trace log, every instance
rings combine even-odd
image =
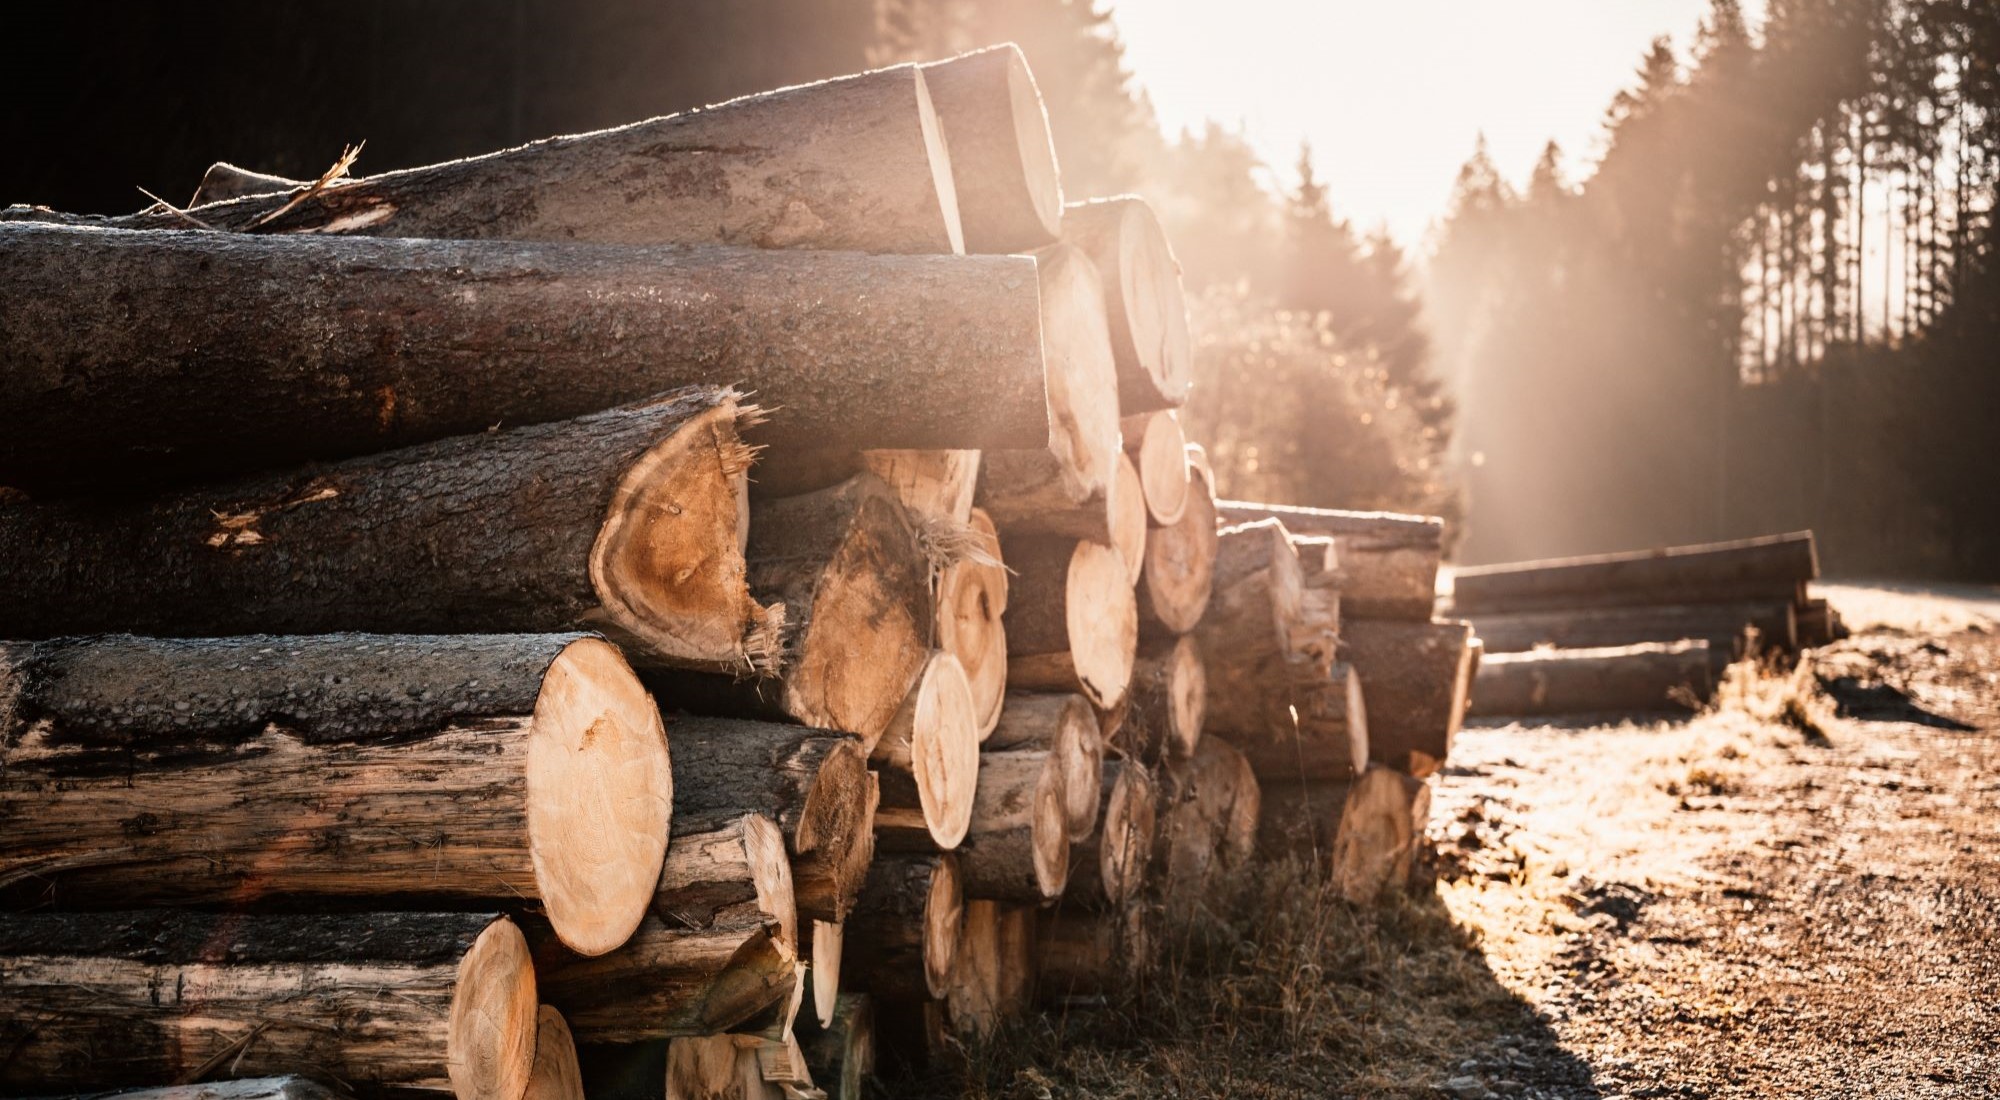
[[[1346,801],[1358,777],[1342,780],[1318,780],[1276,777],[1268,781],[1260,781],[1261,807],[1257,844],[1259,852],[1269,857],[1296,855],[1313,863],[1330,866]]]
[[[777,823],[789,861],[788,888],[800,913],[808,919],[841,921],[854,902],[872,859],[877,793],[861,743],[853,735],[785,724],[675,714],[668,719],[669,738],[675,750],[674,820],[678,828],[710,833],[754,813]]]
[[[210,1100],[348,1100],[349,1093],[308,1077],[289,1075],[217,1081],[208,1083],[127,1089],[76,1095],[72,1100]]]
[[[1815,598],[1798,605],[1795,616],[1798,645],[1803,648],[1814,648],[1830,644],[1850,636],[1850,632],[1836,609],[1832,608],[1825,598]]]
[[[1137,647],[1136,604],[1123,562],[1115,550],[1095,543],[1050,536],[1003,537],[1003,558],[1014,572],[1005,619],[1009,657],[1008,686],[1013,690],[1062,692],[1081,691],[1097,708],[1115,709],[1126,692]]]
[[[1036,931],[1038,1000],[1045,1004],[1060,1007],[1118,996],[1136,987],[1155,960],[1155,946],[1144,906],[1129,905],[1101,912],[1045,911],[1040,916]]]
[[[1047,751],[983,752],[971,826],[959,852],[964,891],[969,898],[1001,899],[1037,904],[1061,896],[1069,874],[1070,843],[1065,814],[1067,795],[1061,763]]]
[[[1333,878],[1337,890],[1354,904],[1372,904],[1390,890],[1406,889],[1411,881],[1416,853],[1423,840],[1422,819],[1428,816],[1429,788],[1425,781],[1394,769],[1373,766],[1353,783],[1341,811],[1340,823],[1333,850]]]
[[[1474,661],[1473,632],[1468,623],[1449,621],[1426,623],[1360,620],[1347,622],[1343,635],[1343,651],[1360,679],[1367,706],[1369,759],[1420,778],[1434,773],[1446,759],[1465,712]]]
[[[811,1077],[825,1093],[828,1100],[865,1100],[865,1081],[874,1075],[876,1059],[873,1000],[866,994],[842,994],[829,1024],[816,1029],[809,1026],[801,1031],[799,1040]]]
[[[1816,549],[1810,530],[1744,540],[1631,552],[1463,568],[1455,571],[1453,599],[1454,613],[1461,615],[1595,607],[1690,604],[1802,599],[1804,585],[1818,577]]]
[[[671,847],[649,913],[631,939],[619,949],[597,957],[578,957],[531,923],[528,930],[542,998],[562,1012],[580,1044],[614,1044],[715,1033],[750,1024],[762,1014],[775,1012],[788,1023],[804,988],[792,881],[779,828],[770,819],[748,812],[701,832],[678,832]]]
[[[1146,639],[1139,648],[1117,742],[1132,757],[1149,762],[1184,760],[1191,756],[1201,735],[1207,712],[1207,676],[1200,646],[1192,634]]]
[[[644,915],[667,848],[674,792],[667,740],[656,707],[618,651],[599,637],[572,635],[444,636],[344,635],[183,640],[124,637],[0,644],[0,883],[17,903],[82,908],[187,905],[245,906],[279,899],[535,901],[566,945],[597,955],[624,943]]]
[[[1072,501],[1061,483],[1055,460],[1045,452],[995,451],[986,479],[981,484],[980,504],[997,526],[1009,534],[1056,535],[1108,545],[1117,550],[1134,585],[1139,580],[1147,536],[1147,511],[1139,472],[1129,456],[1118,454],[1113,478],[1107,485],[1080,503]]]
[[[723,1034],[675,1038],[668,1044],[664,1095],[670,1100],[774,1100],[823,1095],[814,1089],[804,1055],[793,1036],[774,1038],[763,1035]]]
[[[870,757],[882,785],[882,811],[876,821],[878,835],[888,849],[950,851],[960,844],[972,819],[980,755],[972,696],[962,668],[951,654],[935,651]]]
[[[1193,377],[1193,350],[1180,268],[1156,214],[1143,199],[1128,195],[1069,204],[1062,212],[1063,239],[1088,254],[1100,272],[1118,372],[1120,405],[1129,413],[1143,413],[1178,407],[1186,401]]]
[[[1148,515],[1140,473],[1130,457],[1121,453],[1118,459],[1117,475],[1111,500],[1112,517],[1111,544],[1118,552],[1126,567],[1129,586],[1137,586],[1143,574],[1145,545],[1148,533]]]
[[[1202,619],[1211,597],[1214,561],[1218,550],[1217,517],[1212,496],[1212,480],[1191,461],[1188,499],[1180,521],[1149,532],[1137,600],[1142,628],[1149,638],[1191,632]],[[1192,456],[1197,450],[1191,446],[1188,453]]]
[[[178,636],[363,631],[423,633],[520,632],[601,629],[640,663],[742,669],[775,664],[774,636],[784,609],[760,607],[745,587],[739,538],[746,511],[740,484],[751,455],[734,431],[745,411],[728,390],[701,388],[576,420],[445,440],[316,468],[247,477],[148,497],[0,505],[0,636],[22,638],[124,631]]]
[[[547,1004],[538,1009],[535,1054],[530,1080],[521,1100],[584,1100],[584,1091],[576,1049],[572,1034],[560,1012]]]
[[[1544,650],[1489,655],[1480,661],[1467,713],[1478,717],[1633,713],[1696,710],[1711,700],[1716,686],[1712,651],[1708,642],[1699,640],[1674,643],[1649,643],[1622,647]]]
[[[1205,736],[1188,762],[1167,768],[1162,776],[1158,827],[1151,869],[1162,897],[1180,904],[1201,896],[1218,874],[1243,866],[1254,852],[1260,809],[1260,786],[1246,758],[1221,737]]]
[[[1716,652],[1737,655],[1768,649],[1795,651],[1799,634],[1794,603],[1784,599],[1708,604],[1580,608],[1479,615],[1470,621],[1490,653],[1521,652],[1545,645],[1566,648],[1599,648],[1690,639],[1707,641]],[[1757,642],[1752,647],[1745,634],[1754,627]]]
[[[967,253],[1017,253],[1055,242],[1063,228],[1063,202],[1052,137],[1041,95],[1019,46],[1007,42],[920,67],[944,133]]]
[[[841,987],[841,976],[844,951],[844,925],[814,919],[805,956],[810,994],[809,1003],[812,1009],[806,1018],[816,1020],[823,1026],[831,1024]]]
[[[859,458],[861,468],[879,477],[908,511],[918,516],[942,516],[961,526],[970,522],[981,463],[981,451],[963,449],[941,450],[882,449],[862,451]]]
[[[1105,753],[1098,718],[1086,697],[1076,694],[1041,695],[1016,692],[1009,695],[999,724],[983,746],[986,752],[1038,751],[1050,754],[1065,794],[1063,811],[1067,836],[1071,843],[1080,843],[1095,832],[1098,820],[1100,776]]]
[[[264,195],[292,191],[309,186],[308,182],[250,170],[224,161],[219,161],[208,167],[188,204],[190,208],[252,195]]]
[[[762,602],[785,607],[785,626],[775,662],[778,680],[672,673],[649,677],[649,686],[675,706],[701,713],[772,718],[854,733],[872,750],[921,672],[928,655],[933,614],[931,587],[934,567],[920,540],[918,526],[882,481],[865,473],[824,490],[795,497],[757,501],[750,510],[745,557],[749,590]]]
[[[1186,449],[1187,442],[1176,411],[1162,411],[1125,417],[1120,429],[1127,454],[1133,458],[1140,477],[1150,525],[1154,527],[1172,527],[1186,511],[1191,477]]]
[[[876,859],[848,925],[847,946],[855,985],[881,1000],[905,1002],[945,997],[954,965],[964,904],[958,858],[953,852],[930,855],[889,855]]]
[[[421,238],[579,241],[621,244],[724,243],[767,249],[824,249],[869,252],[963,252],[949,155],[921,72],[902,65],[743,97],[709,107],[588,133],[554,137],[476,157],[342,181],[276,215],[294,196],[257,195],[201,207],[201,222],[218,229]],[[151,210],[102,222],[132,228],[177,228],[187,222],[169,211]]]
[[[253,1077],[310,1068],[365,1089],[449,1090],[457,1096],[517,1100],[530,1079],[536,1046],[537,983],[520,930],[503,916],[475,913],[383,913],[276,916],[145,910],[103,914],[33,913],[0,915],[0,1038],[9,1056],[0,1062],[0,1084],[12,1090],[90,1089],[198,1078],[221,1068]]]
[[[945,1015],[952,1030],[966,1039],[980,1040],[992,1037],[1003,1023],[1019,1015],[1027,1006],[1028,997],[1035,985],[1033,909],[1005,905],[994,900],[969,899],[966,903],[956,961],[945,1001]]]
[[[1029,257],[926,257],[659,246],[638,248],[499,241],[377,241],[180,232],[141,233],[22,224],[0,227],[0,484],[32,490],[108,489],[341,458],[505,426],[569,419],[687,385],[732,384],[753,392],[771,413],[750,437],[779,455],[884,446],[1046,448],[1049,432],[1036,267]]]
[[[1442,521],[1436,517],[1309,508],[1236,501],[1219,501],[1217,508],[1222,522],[1233,524],[1278,518],[1292,534],[1332,536],[1337,542],[1340,567],[1338,585],[1346,612],[1350,617],[1428,622],[1432,615],[1442,544]]]
[[[1291,643],[1302,613],[1302,581],[1298,559],[1280,522],[1267,520],[1221,530],[1218,536],[1211,600],[1195,632],[1208,668],[1206,728],[1225,732],[1263,733],[1278,713],[1288,725],[1290,700],[1274,693],[1276,687],[1300,679],[1284,670],[1297,657]]]
[[[1133,901],[1143,886],[1158,827],[1159,792],[1150,772],[1134,761],[1106,761],[1099,790],[1102,827],[1071,850],[1071,876],[1064,895],[1065,907],[1092,910],[1115,910]]]
[[[1006,692],[1007,652],[1004,619],[1010,592],[1009,572],[1003,562],[998,532],[983,509],[971,508],[968,525],[975,549],[962,554],[938,573],[934,626],[937,648],[957,658],[966,676],[981,741],[990,736],[999,720]]]
[[[1264,711],[1254,724],[1223,726],[1211,721],[1211,730],[1229,737],[1248,759],[1260,782],[1279,779],[1343,780],[1354,777],[1367,767],[1370,750],[1370,726],[1362,681],[1353,666],[1342,662],[1327,666],[1292,657],[1259,669]]]

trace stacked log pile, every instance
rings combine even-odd
[[[1462,569],[1454,576],[1453,609],[1472,621],[1491,656],[1480,668],[1473,709],[1482,717],[1636,713],[1696,708],[1711,697],[1722,666],[1744,657],[1787,656],[1840,638],[1845,629],[1824,599],[1811,597],[1808,586],[1819,574],[1811,531],[1732,542]]]
[[[1040,97],[1018,50],[1008,46],[739,99],[700,111],[374,177],[295,183],[217,165],[196,208],[96,219],[11,207],[0,221],[0,552],[0,831],[0,1093],[165,1086],[158,1099],[440,1092],[468,1098],[857,1096],[884,1046],[947,1057],[1039,1003],[1104,997],[1150,966],[1162,922],[1253,856],[1260,833],[1319,836],[1358,901],[1407,876],[1434,771],[1455,729],[1471,652],[1463,625],[1429,622],[1437,521],[1227,504],[1180,424],[1191,354],[1178,268],[1154,212],[1131,196],[1064,204]]]

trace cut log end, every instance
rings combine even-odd
[[[986,561],[975,555],[962,558],[944,569],[938,584],[936,620],[938,647],[958,658],[970,688],[979,738],[985,740],[999,721],[1006,688],[1006,639],[1003,618],[1008,601],[1009,584],[994,523],[983,509],[972,508],[967,523]]]
[[[526,828],[539,894],[551,923],[564,944],[583,955],[600,955],[622,944],[637,927],[653,894],[668,841],[672,806],[672,780],[667,740],[657,706],[616,648],[600,638],[582,638],[566,646],[548,668],[536,701],[528,752]]]
[[[527,942],[515,923],[502,919],[487,926],[458,965],[456,988],[449,1009],[446,1040],[447,1073],[455,1095],[466,1100],[518,1100],[525,1091],[533,1071],[537,1047],[538,1003],[535,975]]]
[[[536,1047],[533,1068],[526,1090],[520,1100],[583,1100],[584,1094],[579,1063],[572,1034],[562,1014],[552,1006],[542,1005],[538,1010]]]
[[[873,753],[875,763],[908,774],[914,786],[921,816],[932,842],[942,851],[957,847],[970,825],[979,769],[979,738],[972,694],[961,665],[953,655],[938,650],[933,654]]]
[[[1217,515],[1210,481],[1193,459],[1199,448],[1188,447],[1190,478],[1188,498],[1179,522],[1149,533],[1141,586],[1141,610],[1148,625],[1170,634],[1190,633],[1200,621],[1212,592],[1214,563],[1219,549]]]
[[[1207,677],[1200,647],[1193,634],[1184,634],[1166,643],[1150,642],[1136,663],[1133,681],[1133,712],[1126,715],[1127,743],[1146,759],[1186,760],[1192,756],[1199,741],[1207,714]]]
[[[1044,695],[1016,693],[1009,697],[1000,724],[987,743],[989,751],[1039,751],[1051,754],[1052,766],[1059,771],[1065,794],[1064,811],[1067,832],[1072,842],[1082,842],[1096,830],[1104,749],[1099,717],[1086,696],[1074,693]]]
[[[831,1027],[839,999],[841,964],[844,941],[844,924],[815,920],[812,929],[810,975],[811,992],[814,1015],[821,1027]]]
[[[923,143],[929,163],[934,188],[951,252],[962,255],[966,250],[957,193],[953,178],[952,167],[945,136],[926,82],[921,70],[913,69],[916,102]]]
[[[794,874],[801,906],[817,916],[842,919],[859,891],[873,857],[873,834],[878,792],[875,779],[868,771],[868,758],[858,740],[844,740],[821,760],[812,785],[800,808],[791,836],[797,864]]]
[[[923,958],[926,986],[932,997],[941,998],[947,994],[956,957],[964,911],[963,885],[958,856],[945,852],[933,865],[923,916]]]
[[[1144,201],[1127,201],[1123,216],[1117,281],[1134,354],[1157,389],[1160,399],[1174,405],[1185,400],[1192,382],[1192,346],[1180,269],[1157,218]]]
[[[1148,510],[1145,499],[1145,491],[1140,472],[1129,456],[1121,454],[1118,458],[1117,473],[1109,498],[1112,543],[1126,566],[1129,585],[1137,585],[1142,575],[1148,528]]]
[[[1335,885],[1346,899],[1360,905],[1374,902],[1389,889],[1409,883],[1417,842],[1416,812],[1428,813],[1428,786],[1423,781],[1390,768],[1377,766],[1362,774],[1350,788],[1341,815],[1333,857]]]
[[[1076,680],[1097,707],[1111,709],[1123,699],[1129,683],[1137,645],[1137,607],[1124,558],[1116,549],[1079,541],[1072,557],[1065,592],[1065,616]]]
[[[1063,204],[1059,173],[1044,105],[1025,59],[1018,49],[1011,49],[1007,75],[1007,84],[1022,175],[1033,211],[1049,240],[1060,235]]]
[[[1069,499],[1083,501],[1107,490],[1116,474],[1115,461],[1119,449],[1119,409],[1115,369],[1101,295],[1101,283],[1088,258],[1074,248],[1058,245],[1036,254],[1041,297],[1042,332],[1050,429],[1049,449],[1064,471]]]
[[[1109,782],[1109,794],[1104,804],[1098,868],[1104,899],[1112,908],[1122,906],[1136,896],[1142,887],[1157,833],[1158,794],[1156,785],[1144,768],[1130,762],[1119,765]]]
[[[1144,492],[1149,519],[1154,527],[1170,527],[1179,521],[1188,504],[1190,476],[1185,434],[1175,411],[1163,410],[1155,413],[1125,418],[1123,432],[1127,453],[1135,456]]]

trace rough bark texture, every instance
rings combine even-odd
[[[1064,895],[1064,906],[1096,910],[1116,909],[1135,899],[1144,885],[1158,825],[1158,787],[1147,768],[1129,761],[1106,761],[1099,790],[1101,828],[1071,850],[1071,876]]]
[[[1474,664],[1473,630],[1464,622],[1410,623],[1365,620],[1349,622],[1344,632],[1343,653],[1359,675],[1368,710],[1369,759],[1419,777],[1428,776],[1442,766],[1463,717]]]
[[[20,903],[96,908],[159,904],[244,905],[272,899],[532,900],[542,902],[565,941],[590,954],[622,943],[642,917],[666,849],[673,793],[667,742],[653,703],[614,649],[601,639],[575,635],[329,635],[188,640],[113,637],[0,645],[0,888]]]
[[[1435,517],[1308,508],[1235,501],[1218,501],[1218,515],[1224,523],[1241,523],[1276,517],[1294,534],[1334,536],[1341,568],[1337,583],[1348,616],[1364,618],[1428,621],[1432,615],[1442,542],[1442,521]]]
[[[1038,751],[1051,753],[1065,789],[1064,813],[1068,835],[1072,843],[1083,841],[1095,831],[1098,819],[1099,789],[1104,750],[1097,716],[1086,697],[1076,694],[1039,695],[1026,693],[1010,693],[998,725],[983,747],[989,752]]]
[[[738,536],[742,514],[740,482],[750,456],[734,431],[741,412],[729,391],[703,388],[577,420],[446,440],[320,467],[211,484],[150,497],[0,505],[0,635],[17,638],[125,631],[175,636],[367,631],[429,633],[549,631],[602,628],[641,661],[743,669],[768,660],[770,626],[783,612],[761,609],[744,586]]]
[[[348,1100],[348,1092],[309,1078],[287,1075],[218,1081],[207,1083],[131,1089],[77,1095],[76,1100],[214,1100]]]
[[[1211,599],[1214,562],[1218,549],[1217,514],[1212,496],[1212,481],[1203,467],[1191,463],[1188,501],[1178,523],[1149,532],[1137,597],[1141,626],[1147,637],[1188,633],[1201,621]]]
[[[1052,138],[1041,96],[1019,47],[1010,42],[920,66],[949,148],[952,175],[966,251],[977,253],[1018,253],[1055,242],[1062,227],[1063,203]]]
[[[978,506],[985,510],[999,529],[1011,533],[1059,535],[1111,545],[1116,478],[1091,486],[1079,486],[1060,461],[1046,449],[1042,450],[998,450],[987,454],[979,485]]]
[[[1280,522],[1266,520],[1221,531],[1213,575],[1213,594],[1195,632],[1208,668],[1206,728],[1231,733],[1259,734],[1289,723],[1289,700],[1282,697],[1280,685],[1300,682],[1302,674],[1288,669],[1289,664],[1304,660],[1309,675],[1313,665],[1293,649],[1293,637],[1302,615],[1302,581],[1298,559]]]
[[[1706,641],[1641,644],[1623,647],[1544,650],[1486,655],[1479,663],[1467,713],[1480,717],[1632,713],[1693,710],[1709,702],[1716,688],[1713,652]]]
[[[291,196],[260,195],[203,207],[197,217],[218,229],[452,239],[576,240],[623,244],[725,243],[766,248],[806,248],[882,252],[961,252],[962,248],[949,164],[923,79],[914,66],[905,65],[738,98],[726,103],[591,133],[555,137],[473,158],[374,175],[329,187],[269,221]],[[175,228],[187,223],[171,213],[151,211],[101,222],[133,228]]]
[[[1471,620],[1488,653],[1520,652],[1546,645],[1567,648],[1599,648],[1690,639],[1705,640],[1719,653],[1741,654],[1749,651],[1748,628],[1756,631],[1756,649],[1795,650],[1798,640],[1796,610],[1789,598],[1762,601],[1660,606],[1596,607],[1480,615]]]
[[[855,987],[887,1001],[914,1001],[945,997],[954,964],[963,906],[962,887],[957,856],[951,852],[925,856],[897,855],[877,858],[848,924],[847,947]]]
[[[0,224],[0,483],[27,489],[112,486],[334,459],[504,426],[567,419],[696,383],[741,386],[771,412],[750,438],[786,454],[825,447],[1045,447],[1049,437],[1036,268],[1029,257],[923,257],[709,248],[583,246],[557,243],[289,239],[197,232],[140,233]]]
[[[842,993],[836,1006],[831,1022],[822,1027],[805,1026],[800,1029],[799,1042],[813,1082],[824,1092],[828,1100],[865,1100],[865,1081],[875,1073],[874,1002],[868,995]]]
[[[366,1089],[419,1088],[504,1100],[521,1096],[531,1071],[536,1031],[536,985],[518,929],[493,914],[398,913],[268,916],[150,910],[111,914],[13,913],[0,918],[0,1041],[9,1056],[0,1062],[0,1084],[12,1090],[87,1089],[159,1083],[219,1070],[254,1076],[310,1067]]]
[[[1818,576],[1815,545],[1810,531],[1754,539],[1637,552],[1465,568],[1454,574],[1453,612],[1463,615],[1568,608],[1709,603],[1751,600],[1797,600],[1805,584]]]
[[[1294,778],[1274,778],[1260,782],[1261,810],[1257,841],[1259,851],[1267,855],[1296,854],[1317,861],[1330,861],[1335,850],[1341,816],[1355,779],[1335,780],[1302,780]]]
[[[1145,640],[1141,644],[1115,742],[1136,758],[1149,762],[1188,759],[1199,740],[1207,713],[1207,682],[1206,665],[1198,642],[1192,634]]]
[[[1123,559],[1110,547],[1053,536],[1028,535],[1003,539],[1003,557],[1014,572],[1005,621],[1009,658],[1008,687],[1031,691],[1080,691],[1101,709],[1114,709],[1125,695],[1137,646],[1137,608]]]
[[[978,789],[970,829],[958,852],[967,897],[1011,900],[1035,904],[1060,896],[1068,877],[1070,848],[1064,809],[1066,799],[1061,768],[1047,751],[982,752]]]
[[[1070,204],[1064,208],[1061,226],[1065,241],[1083,250],[1098,268],[1104,289],[1106,312],[1118,374],[1120,405],[1126,414],[1153,412],[1183,405],[1192,383],[1193,353],[1180,268],[1155,213],[1143,199],[1129,195]]]

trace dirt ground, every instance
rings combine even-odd
[[[1875,586],[1828,586],[1856,636],[1814,654],[1796,676],[1739,677],[1715,711],[1683,722],[1588,727],[1507,725],[1467,729],[1437,787],[1432,833],[1440,848],[1438,899],[1470,937],[1500,991],[1469,1030],[1482,1036],[1455,1064],[1434,1067],[1431,1088],[1455,1097],[2000,1096],[2000,629],[1993,591],[1926,593]]]

